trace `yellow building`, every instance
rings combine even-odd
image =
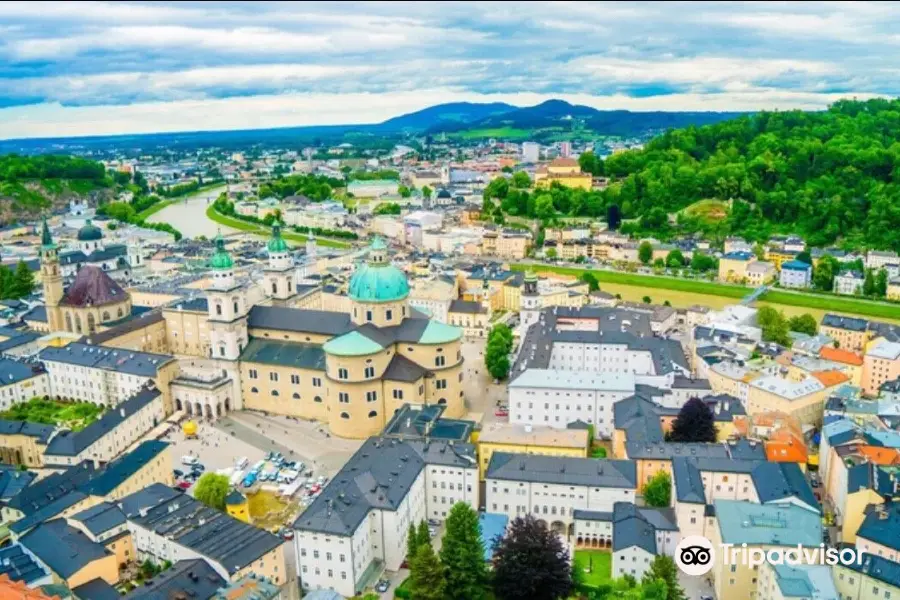
[[[894,279],[889,282],[886,294],[888,300],[900,300],[900,279]]]
[[[408,303],[409,287],[405,274],[389,262],[386,245],[378,238],[369,249],[368,261],[357,269],[350,281],[348,293],[350,313],[299,310],[294,308],[255,306],[249,314],[249,341],[241,352],[239,366],[244,407],[326,422],[333,434],[343,437],[364,438],[380,433],[388,420],[404,403],[444,405],[446,417],[457,418],[465,413],[462,379],[461,329],[435,321],[414,317]]]
[[[752,263],[756,261],[756,256],[749,252],[732,252],[726,254],[720,258],[718,276],[720,281],[739,283],[749,281],[748,268]]]
[[[898,566],[897,562],[888,559],[874,554],[864,554],[862,564],[858,565],[854,563],[848,565],[838,564],[834,567],[833,579],[840,599],[845,600],[885,600],[900,597],[900,584],[896,576]]]
[[[850,380],[847,375],[838,371],[817,371],[810,374],[799,372],[790,372],[758,377],[748,384],[749,394],[747,398],[747,413],[752,416],[757,414],[771,412],[780,412],[795,418],[803,425],[821,426],[825,402],[835,389]]]
[[[791,261],[796,259],[798,252],[781,249],[774,247],[767,247],[765,255],[765,259],[774,264],[775,268],[780,271],[783,263]]]
[[[208,301],[204,298],[198,298],[193,300],[185,301],[163,309],[162,314],[165,321],[165,331],[168,348],[170,353],[202,357],[210,357],[210,341],[209,328],[207,323],[208,311]]]
[[[588,191],[592,188],[593,180],[591,174],[582,172],[577,160],[569,158],[557,158],[545,166],[541,166],[536,170],[534,179],[536,188],[548,188],[555,182],[566,187],[583,189]]]
[[[119,565],[115,554],[106,549],[103,545],[93,541],[80,530],[67,524],[66,520],[61,518],[42,523],[21,538],[20,543],[32,554],[42,561],[50,570],[54,583],[63,583],[71,589],[95,579],[101,579],[112,586],[119,581]]]
[[[833,338],[837,343],[837,348],[859,353],[863,353],[870,338],[868,327],[868,322],[864,319],[843,316],[829,313],[824,316],[820,325],[819,333]]]
[[[234,518],[247,523],[251,523],[251,519],[249,507],[249,502],[246,496],[236,489],[230,492],[226,498],[226,510],[227,514]]]
[[[483,481],[485,471],[494,452],[504,452],[518,454],[531,454],[552,456],[587,457],[589,446],[589,432],[585,429],[559,429],[543,426],[533,426],[494,422],[486,424],[479,434],[477,443],[479,467],[479,478]]]
[[[9,465],[24,465],[28,467],[41,467],[43,463],[43,454],[47,443],[54,430],[52,426],[20,421],[0,421],[0,462]]]

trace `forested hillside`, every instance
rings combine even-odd
[[[15,155],[1,155],[0,160],[0,223],[29,217],[54,206],[66,203],[71,198],[80,198],[103,192],[114,184],[106,174],[103,165],[99,162],[68,156],[47,155],[26,157]]]
[[[900,249],[900,100],[872,100],[864,102],[840,101],[825,112],[760,113],[712,125],[674,130],[650,141],[643,150],[614,154],[596,168],[617,180],[604,193],[605,204],[618,203],[625,217],[642,217],[647,227],[659,223],[663,214],[675,212],[696,201],[709,198],[734,201],[722,233],[739,233],[761,241],[774,231],[802,233],[812,245],[824,245],[844,238],[848,245]],[[687,222],[688,228],[701,226]]]

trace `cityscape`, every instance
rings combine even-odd
[[[868,32],[872,57],[898,32],[892,2],[847,5],[682,3],[691,16],[672,13],[668,3],[371,3],[69,3],[0,8],[6,89],[0,97],[0,598],[171,600],[888,600],[900,594],[900,386],[900,101],[887,64],[869,56],[845,28]],[[720,32],[659,33],[662,21],[717,24],[733,34],[726,53]],[[603,42],[571,41],[559,33],[609,35]],[[868,77],[844,76],[864,64]]]

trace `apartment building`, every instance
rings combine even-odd
[[[820,333],[828,336],[835,340],[838,348],[858,352],[862,352],[869,337],[868,329],[869,323],[864,319],[843,316],[828,313],[824,316],[820,325]]]
[[[358,594],[367,583],[368,577],[376,564],[392,571],[398,570],[405,558],[408,526],[426,519],[444,519],[454,503],[464,502],[475,508],[479,507],[478,469],[474,445],[443,440],[405,440],[370,437],[294,523],[296,551],[300,578],[305,591],[328,589],[348,597]]]
[[[530,454],[550,456],[563,456],[584,458],[588,456],[590,437],[587,429],[562,429],[540,425],[521,425],[512,423],[493,422],[484,424],[478,436],[479,477],[482,481],[494,451],[518,454]]]
[[[889,600],[900,596],[900,562],[894,561],[881,556],[865,553],[861,564],[838,565],[834,567],[833,580],[838,593],[841,600]]]
[[[0,357],[0,410],[4,411],[19,403],[25,402],[35,397],[41,397],[50,394],[49,376],[42,366],[12,359]]]
[[[616,502],[635,502],[637,482],[635,463],[627,460],[603,460],[554,456],[526,455],[496,452],[492,457],[485,474],[485,506],[488,512],[505,514],[511,519],[529,514],[544,522],[554,531],[566,537],[575,535],[574,516],[576,510],[585,510],[611,512]]]
[[[885,339],[880,339],[872,343],[865,352],[863,359],[863,363],[861,387],[865,393],[874,396],[878,394],[881,386],[900,377],[900,343],[889,341]]]

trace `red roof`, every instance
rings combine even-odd
[[[863,357],[857,354],[847,350],[827,346],[823,346],[820,351],[820,357],[824,359],[851,365],[862,366],[863,364]]]
[[[84,266],[79,271],[74,281],[68,288],[61,302],[62,305],[81,307],[96,306],[126,301],[127,293],[101,269],[94,266]]]

